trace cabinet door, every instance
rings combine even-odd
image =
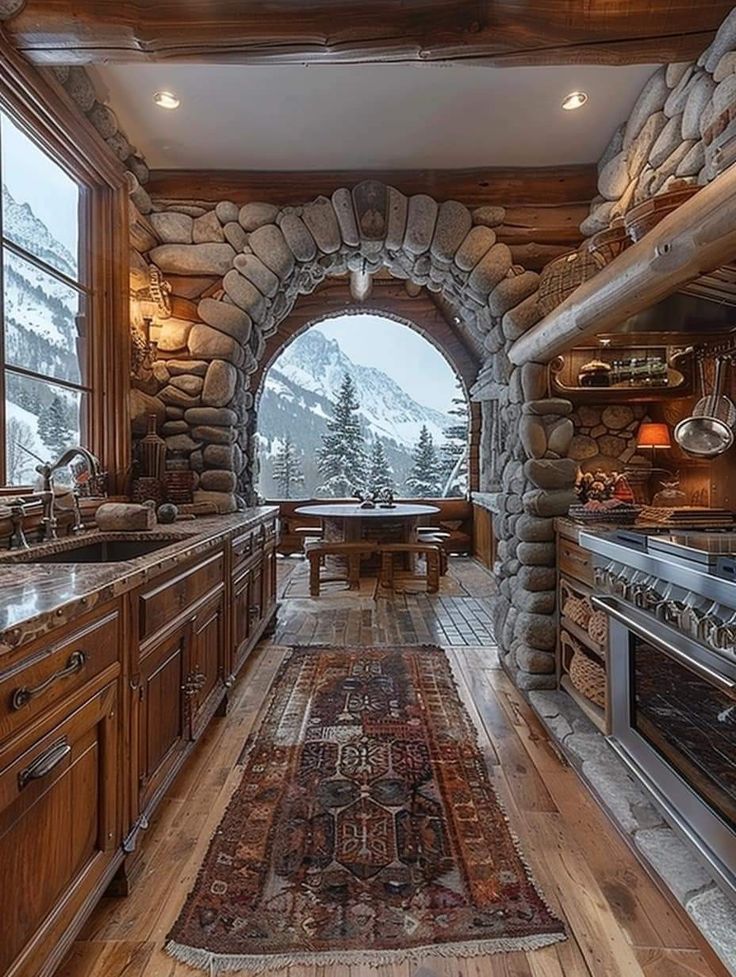
[[[252,569],[251,598],[251,629],[255,630],[262,621],[264,605],[263,600],[264,596],[263,587],[264,583],[263,564],[263,558],[262,556]]]
[[[190,671],[186,685],[190,700],[190,734],[193,739],[199,735],[224,694],[226,644],[225,635],[224,592],[222,590],[198,610],[192,622],[192,638]]]
[[[252,576],[251,567],[237,576],[233,582],[232,611],[233,655],[234,656],[233,673],[237,675],[244,662],[249,650],[249,642],[252,630],[251,600],[252,590]]]
[[[188,739],[188,725],[185,707],[185,684],[188,672],[188,650],[191,643],[191,621],[153,646],[142,649],[140,665],[139,710],[139,809],[144,812],[147,805],[177,764]]]
[[[276,598],[276,553],[274,544],[269,544],[264,552],[263,577],[262,617],[267,615],[271,610]]]
[[[33,734],[10,755],[0,760],[0,891],[3,905],[0,947],[0,973],[39,973],[40,961],[59,937],[59,907],[63,905],[63,918],[71,919],[110,866],[119,845],[117,685],[106,686],[35,742]]]

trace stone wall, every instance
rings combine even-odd
[[[586,237],[604,229],[638,203],[670,189],[675,182],[703,185],[711,181],[730,159],[724,159],[720,146],[724,139],[732,138],[730,128],[736,113],[736,13],[735,9],[724,21],[712,43],[696,62],[669,64],[658,69],[645,84],[628,118],[617,128],[598,165],[598,197],[592,202],[589,216],[582,222],[581,229]]]
[[[636,437],[639,426],[643,420],[648,420],[645,407],[641,405],[612,405],[603,403],[598,405],[580,405],[571,415],[575,433],[568,452],[569,456],[577,461],[582,471],[621,472],[627,467],[644,468],[650,467],[651,461],[636,452]]]

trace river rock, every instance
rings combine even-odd
[[[229,303],[220,301],[210,298],[205,298],[199,301],[197,309],[198,315],[205,323],[235,339],[242,344],[247,342],[251,334],[252,322],[248,314],[238,307]]]
[[[353,206],[352,193],[346,188],[339,188],[333,192],[331,199],[343,242],[350,247],[359,247],[360,239],[355,212]]]
[[[155,379],[160,385],[166,385],[169,381],[171,374],[165,362],[157,360],[152,365],[152,372]]]
[[[179,434],[185,434],[189,433],[189,425],[182,418],[177,420],[168,420],[162,425],[160,433],[164,436],[169,436]]]
[[[554,519],[534,516],[525,513],[520,516],[515,527],[515,533],[520,540],[527,542],[549,542],[555,539]]]
[[[519,338],[529,329],[543,318],[543,312],[538,303],[538,293],[535,291],[517,305],[506,312],[503,317],[501,325],[503,333],[507,340],[512,342]]]
[[[237,269],[233,268],[223,278],[223,287],[230,298],[239,308],[247,313],[251,319],[257,322],[263,319],[266,313],[267,307],[265,298],[252,282],[244,277]]]
[[[711,76],[704,72],[694,83],[687,100],[683,113],[681,132],[683,140],[699,139],[700,135],[700,119],[706,107],[711,100],[715,91],[716,85]]]
[[[237,447],[233,445],[207,444],[203,450],[203,457],[206,466],[231,471],[236,469]]]
[[[611,212],[616,201],[609,201],[605,200],[591,206],[591,210],[587,217],[580,223],[580,231],[585,236],[591,236],[599,231],[608,229],[611,221]]]
[[[388,186],[387,191],[387,222],[385,244],[387,251],[396,252],[400,250],[404,239],[408,209],[408,198],[396,188]]]
[[[574,485],[578,469],[577,462],[572,458],[562,458],[555,460],[547,460],[531,459],[525,462],[524,471],[527,478],[538,488],[553,489],[568,488]]]
[[[226,408],[202,407],[197,407],[186,410],[185,418],[190,425],[202,425],[222,427],[231,427],[237,424],[238,419],[237,414],[233,410]]]
[[[534,271],[523,271],[522,273],[505,277],[497,284],[490,294],[488,300],[488,305],[492,316],[501,317],[512,308],[518,305],[538,289],[539,275]]]
[[[150,251],[150,259],[165,273],[181,275],[209,275],[224,276],[231,267],[235,252],[231,245],[224,243],[212,243],[208,244],[163,244]]]
[[[196,442],[186,433],[182,433],[171,436],[165,438],[167,452],[178,454],[190,454],[199,448],[200,444]]]
[[[261,227],[250,234],[249,245],[257,257],[277,276],[279,280],[283,281],[293,272],[295,263],[294,256],[288,245],[280,228],[274,224],[269,224]]]
[[[629,149],[627,156],[628,175],[630,180],[634,180],[640,173],[649,158],[653,146],[668,122],[667,116],[661,111],[649,117]]]
[[[275,220],[279,210],[277,206],[263,202],[251,202],[244,205],[240,210],[238,216],[239,222],[245,231],[250,232],[254,231],[263,226],[271,223]]]
[[[517,646],[515,653],[515,657],[518,667],[526,672],[534,674],[552,674],[555,670],[555,656],[551,652],[539,650],[524,643]]]
[[[199,397],[188,394],[184,391],[175,386],[169,385],[161,390],[159,394],[160,399],[166,404],[179,407],[184,409],[196,406],[200,403]]]
[[[486,295],[491,291],[504,279],[512,264],[511,252],[508,246],[502,243],[498,243],[489,249],[474,268],[468,280],[468,285],[482,295]]]
[[[234,260],[234,267],[247,279],[265,296],[272,297],[276,295],[279,287],[279,278],[263,262],[256,254],[242,254],[236,256]]]
[[[719,61],[713,73],[713,79],[717,84],[723,81],[728,77],[736,72],[736,51],[730,50],[725,53]]]
[[[483,225],[473,226],[467,234],[458,249],[454,257],[455,264],[463,271],[470,272],[496,242],[496,235],[493,230]]]
[[[220,222],[225,226],[229,223],[238,221],[240,208],[234,203],[230,201],[219,201],[215,207],[215,213]]]
[[[71,66],[63,86],[72,99],[85,114],[93,108],[96,99],[96,95],[94,87],[85,69],[79,66]]]
[[[550,590],[556,587],[556,580],[557,572],[555,567],[525,566],[521,566],[518,572],[517,579],[519,586],[529,591],[537,592]]]
[[[193,326],[188,339],[188,347],[191,355],[196,358],[217,359],[226,359],[238,365],[243,361],[244,357],[241,345],[233,338],[216,329],[202,323],[198,323]]]
[[[524,541],[519,543],[516,552],[516,556],[522,565],[534,565],[549,566],[554,564],[556,548],[554,542],[528,542]]]
[[[705,164],[705,147],[702,140],[697,140],[690,148],[677,165],[675,172],[676,177],[687,177],[697,175]]]
[[[599,450],[597,442],[588,435],[575,434],[567,451],[571,460],[581,461],[599,454]]]
[[[237,511],[237,500],[235,494],[212,491],[198,490],[193,493],[193,502],[196,504],[206,504],[214,506],[219,514],[229,514]]]
[[[301,262],[313,261],[317,254],[317,247],[313,237],[300,217],[292,213],[286,213],[280,218],[279,225],[289,247],[297,260]]]
[[[170,375],[177,376],[189,374],[203,377],[207,370],[209,364],[205,361],[199,360],[166,360],[166,366]]]
[[[165,415],[167,419],[177,420],[183,418],[184,412],[183,408],[170,405],[165,405]]]
[[[516,634],[524,643],[541,650],[553,651],[556,645],[557,637],[557,628],[554,616],[543,614],[534,614],[526,612],[519,612],[516,621]]]
[[[520,369],[522,392],[524,401],[532,401],[544,398],[547,393],[548,382],[547,365],[533,362],[529,362],[524,364]]]
[[[403,244],[403,250],[412,255],[420,255],[429,250],[432,241],[438,213],[438,206],[436,201],[426,194],[415,194],[409,198],[407,216],[406,227]]]
[[[609,434],[599,437],[597,442],[600,452],[608,457],[617,458],[623,453],[627,446],[626,439]]]
[[[235,492],[236,487],[236,476],[234,472],[226,470],[213,470],[204,470],[201,475],[200,486],[202,490],[229,493]]]
[[[217,427],[206,425],[195,425],[191,430],[191,434],[193,438],[201,442],[220,444],[232,444],[237,438],[237,432],[235,428],[229,427]]]
[[[191,244],[193,236],[193,219],[188,215],[176,212],[161,212],[149,214],[148,220],[162,243],[176,243]],[[152,252],[152,260],[155,260]]]
[[[634,411],[631,407],[623,405],[612,405],[604,408],[600,416],[600,422],[606,426],[609,430],[615,431],[624,429],[635,420],[635,415]]]
[[[704,64],[706,70],[712,74],[715,70],[722,56],[736,47],[736,8],[734,8],[722,22],[709,49]]]
[[[246,233],[237,220],[224,225],[223,230],[223,234],[226,241],[238,252],[242,251],[245,246],[246,248],[248,238]]]
[[[179,375],[171,378],[170,385],[182,390],[189,395],[195,396],[201,393],[203,385],[203,378],[193,375]]]
[[[192,327],[192,323],[183,320],[173,319],[169,319],[165,321],[160,330],[157,342],[157,347],[160,352],[172,352],[186,348],[188,337]]]
[[[326,196],[319,196],[303,208],[303,221],[313,238],[319,250],[326,254],[332,254],[340,250],[342,241],[338,221],[331,202]]]
[[[547,437],[544,425],[540,419],[532,416],[521,416],[519,423],[519,436],[523,447],[528,456],[532,458],[543,458],[547,450]]]
[[[450,200],[444,202],[440,205],[430,250],[433,256],[442,261],[451,261],[472,226],[472,220],[470,212],[465,205],[456,201]]]
[[[472,220],[474,224],[487,226],[492,228],[500,225],[504,222],[506,213],[505,208],[501,206],[491,205],[486,205],[475,208],[472,212]]]
[[[572,413],[573,407],[571,402],[562,398],[546,398],[538,400],[529,401],[524,404],[522,408],[522,414],[545,415],[552,414],[562,416],[566,416]]]
[[[192,238],[195,243],[222,242],[226,239],[221,225],[214,210],[208,212],[194,220],[192,231]]]
[[[628,157],[627,152],[623,150],[609,161],[598,174],[598,191],[605,198],[612,201],[621,197],[628,184]]]
[[[235,392],[238,374],[234,366],[226,361],[218,360],[213,360],[210,364],[201,390],[203,403],[209,406],[218,407],[223,407],[230,402]]]
[[[117,133],[119,126],[117,118],[113,110],[109,107],[98,101],[96,101],[87,115],[88,118],[94,127],[103,139],[108,139]]]
[[[577,501],[576,493],[571,489],[548,490],[538,489],[532,489],[523,494],[523,500],[524,510],[527,514],[539,516],[559,516],[566,515],[570,506]]]
[[[623,140],[623,150],[628,149],[650,116],[662,109],[669,94],[669,89],[666,82],[666,69],[663,65],[653,73],[643,87],[633,107],[625,126]]]
[[[664,112],[668,118],[672,118],[678,115],[681,115],[684,110],[691,89],[693,84],[701,74],[691,65],[683,74],[678,83],[669,94],[664,106]]]

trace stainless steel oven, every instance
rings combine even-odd
[[[593,604],[609,616],[609,673],[611,703],[612,743],[664,809],[670,820],[691,840],[710,863],[721,881],[736,894],[736,659],[706,646],[619,597],[606,595],[593,597]]]

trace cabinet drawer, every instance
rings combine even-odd
[[[140,637],[144,638],[153,634],[177,618],[194,602],[223,581],[224,569],[224,557],[220,551],[205,561],[174,577],[166,580],[153,589],[142,593],[139,599],[139,619]]]
[[[232,548],[232,566],[233,570],[252,557],[257,551],[258,545],[257,534],[257,530],[251,530],[233,539],[231,544]]]
[[[36,742],[24,744],[16,754],[0,761],[0,890],[3,894],[3,937],[0,941],[0,973],[38,974],[38,957],[15,966],[28,952],[46,955],[59,937],[59,920],[72,917],[115,859],[120,840],[117,801],[117,728],[116,689],[112,684],[104,688]]]
[[[593,556],[591,552],[566,539],[561,538],[558,545],[559,563],[559,571],[590,585],[594,584],[593,569]]]
[[[119,660],[119,636],[120,628],[119,613],[116,609],[67,634],[56,642],[38,649],[28,657],[0,672],[0,741],[24,726],[60,700],[79,689],[110,665]]]

